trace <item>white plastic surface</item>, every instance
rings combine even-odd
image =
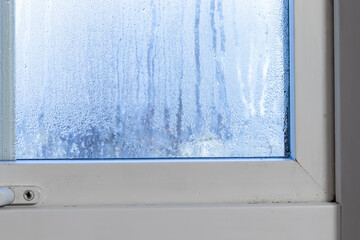
[[[6,187],[0,187],[0,207],[5,206],[10,204],[14,201],[15,197],[15,195],[13,191],[10,188]]]
[[[320,187],[296,161],[289,161],[258,162],[254,161],[244,162],[157,162],[132,162],[120,162],[104,161],[84,163],[80,161],[64,163],[60,161],[43,163],[39,161],[34,161],[30,163],[17,163],[9,165],[4,164],[0,168],[0,182],[9,186],[21,183],[31,183],[42,188],[44,196],[37,206],[42,207],[49,206],[53,207],[66,206],[97,206],[145,204],[192,204],[225,203],[252,203],[291,202],[316,202],[331,201],[333,196]]]
[[[117,207],[79,208],[75,207],[63,208],[47,208],[41,209],[35,208],[23,209],[7,208],[0,210],[0,223],[1,239],[12,240],[26,239],[31,240],[90,240],[94,239],[115,240],[255,240],[338,240],[338,225],[339,207],[335,204],[272,204],[268,205],[255,204],[251,205],[174,206],[160,207],[156,206],[146,207],[139,206],[131,207]]]

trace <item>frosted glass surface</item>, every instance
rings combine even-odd
[[[282,157],[288,153],[288,91],[289,85],[288,4],[285,0],[79,0],[16,0],[16,159],[46,159],[165,158],[210,157]]]

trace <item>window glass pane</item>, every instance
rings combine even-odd
[[[129,158],[235,157],[285,157],[288,153],[289,60],[288,11],[288,0],[104,0],[16,0],[16,159]]]

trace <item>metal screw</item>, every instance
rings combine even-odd
[[[26,190],[23,195],[23,198],[27,201],[31,201],[33,200],[35,196],[34,192],[30,190]]]

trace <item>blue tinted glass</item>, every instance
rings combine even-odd
[[[289,67],[288,0],[106,0],[16,0],[16,159],[129,158],[231,157],[282,157],[287,154],[288,138]]]

